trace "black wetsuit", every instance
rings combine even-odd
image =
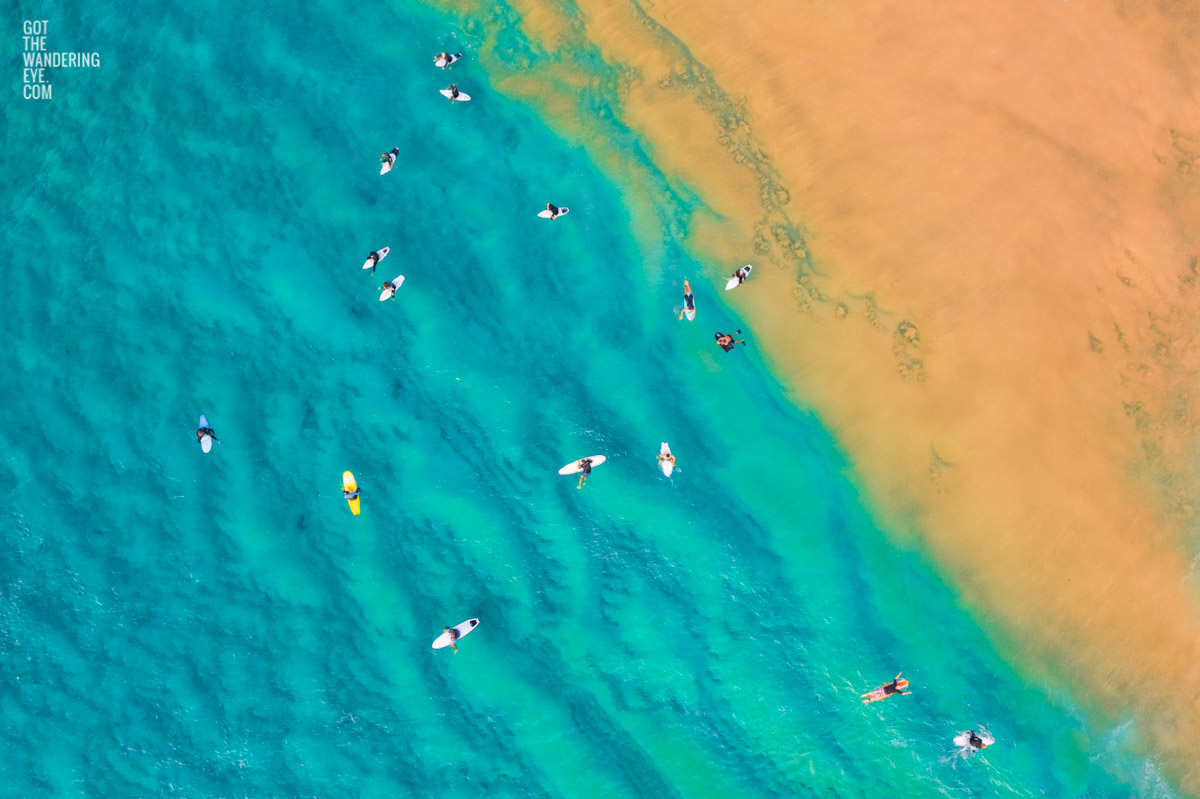
[[[694,301],[694,297],[690,292],[685,295],[685,305],[686,309],[691,310],[695,310]]]
[[[716,333],[715,338],[718,344],[722,347],[724,351],[729,352],[734,348],[734,344],[731,335],[728,343],[722,343],[721,339],[725,336],[721,333]]]
[[[590,459],[585,459],[581,464],[582,472],[584,476],[590,475],[592,463]]]
[[[560,209],[552,204],[547,204],[547,208],[551,213],[551,218],[555,218],[559,213]]]
[[[982,749],[985,745],[983,739],[974,732],[976,731],[969,731],[968,736],[969,734],[968,742],[971,746],[977,749]]]

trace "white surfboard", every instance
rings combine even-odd
[[[387,256],[390,251],[390,247],[384,247],[376,251],[378,255],[378,261],[373,262],[369,256],[363,265],[363,269],[372,269]]]
[[[211,450],[213,441],[212,435],[204,434],[199,441],[203,452],[208,454]],[[199,415],[199,422],[198,429],[209,428],[208,422],[205,415]]]
[[[453,628],[459,633],[458,640],[460,640],[475,629],[479,622],[479,618],[474,618],[463,622]],[[432,642],[432,649],[438,649],[445,648],[451,644],[451,640],[450,636],[447,632],[443,632]]]
[[[557,217],[554,217],[549,209],[544,209],[538,213],[538,217],[547,219],[556,218],[567,215],[570,210],[568,207],[560,207]]]
[[[401,275],[391,281],[392,286],[391,288],[385,287],[381,293],[380,297],[380,301],[385,301],[392,298],[394,296],[395,292],[403,283],[405,279],[405,275]]]
[[[467,94],[460,91],[457,97],[451,97],[451,92],[448,88],[439,91],[445,97],[450,98],[454,101],[459,101],[463,102],[470,101],[471,97]]]
[[[455,63],[462,58],[463,54],[461,53],[457,53],[453,54],[448,54],[449,58],[448,60],[439,56],[434,62],[436,67],[444,68]]]
[[[397,147],[387,154],[387,160],[381,163],[380,175],[384,175],[391,171],[397,159],[399,148]]]
[[[727,291],[737,287],[741,283],[735,273],[727,282],[725,289]],[[744,269],[746,274],[745,277],[747,280],[753,267],[750,263],[741,268]]]
[[[664,475],[670,477],[674,468],[674,462],[665,459],[658,462]],[[671,451],[668,442],[661,442],[660,453],[662,455],[670,455]]]
[[[585,459],[581,459],[565,465],[557,472],[561,475],[569,475],[579,473],[583,471],[580,462]],[[601,454],[596,456],[586,456],[591,458],[591,466],[593,469],[606,461],[606,457]]]

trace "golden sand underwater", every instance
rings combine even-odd
[[[751,289],[731,296],[751,323],[750,336],[789,381],[798,403],[816,409],[847,451],[868,493],[903,544],[928,549],[1014,661],[1111,721],[1132,716],[1142,739],[1186,792],[1200,793],[1200,612],[1192,554],[1197,544],[1200,296],[1200,2],[1150,4],[1046,0],[975,4],[920,0],[813,1],[578,0],[582,29],[552,0],[518,1],[523,32],[569,59],[571,42],[587,41],[623,73],[620,119],[648,143],[655,166],[699,193],[708,208],[686,221],[688,247],[714,265],[711,280],[748,259],[757,265]],[[579,71],[542,71],[500,84],[570,127]],[[577,112],[574,133],[603,162],[618,159]]]

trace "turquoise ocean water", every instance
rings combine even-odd
[[[1063,698],[1030,685],[998,653],[922,553],[895,549],[856,490],[853,469],[813,415],[791,406],[754,345],[753,322],[726,309],[718,281],[729,265],[697,263],[670,239],[648,246],[631,234],[630,202],[644,187],[615,184],[545,119],[496,90],[470,49],[485,38],[519,50],[522,39],[499,12],[471,29],[418,3],[205,3],[21,3],[6,15],[11,83],[0,160],[7,201],[2,363],[0,619],[0,796],[924,797],[1170,796],[1127,727],[1094,728]],[[100,51],[102,68],[52,71],[53,101],[20,100],[20,20],[48,19],[50,50]],[[467,50],[452,76],[474,101],[453,107],[436,93],[452,78],[429,63],[438,50]],[[954,733],[984,724],[999,743],[970,761],[952,757]],[[476,615],[483,621],[455,655],[429,649],[442,627]],[[857,696],[903,670],[915,694],[864,708]],[[601,452],[609,457],[582,492],[555,470],[572,459]],[[353,518],[339,492],[344,468],[358,476],[364,512]],[[193,438],[197,414],[205,413],[222,442],[204,457]],[[724,355],[711,334],[741,327],[752,345]],[[697,293],[698,321],[676,321],[685,276]],[[672,443],[680,470],[668,480],[654,466],[660,440]],[[377,285],[401,272],[408,278],[394,302],[379,303]],[[375,277],[359,269],[368,251],[392,247]],[[573,211],[553,224],[534,216],[551,199]],[[377,156],[399,145],[398,169],[380,178]]]

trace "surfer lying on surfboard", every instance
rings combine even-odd
[[[672,468],[675,468],[676,459],[674,455],[669,452],[657,455],[657,461],[661,469],[663,463],[665,462],[670,464]]]
[[[694,297],[690,288],[690,284],[686,278],[684,284],[684,296],[685,304],[684,308],[680,310],[679,317],[681,321],[687,313],[689,321],[695,318],[695,310]]]
[[[197,441],[201,442],[205,435],[210,436],[217,443],[221,443],[217,438],[213,429],[209,427],[200,427],[196,433]]]
[[[733,336],[717,332],[715,335],[716,342],[727,352],[731,351],[736,343],[746,344],[745,340],[735,340]],[[742,333],[739,328],[734,335]]]
[[[864,704],[884,699],[894,695],[901,694],[908,695],[911,691],[904,690],[909,686],[909,681],[901,679],[901,673],[898,673],[892,681],[881,686],[867,693],[861,695]]]

